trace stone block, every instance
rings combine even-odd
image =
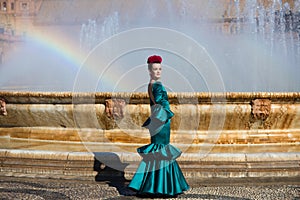
[[[246,157],[247,162],[258,162],[265,161],[263,162],[272,161],[294,161],[300,164],[300,152],[264,152],[260,153],[251,153],[245,155]]]
[[[68,152],[63,152],[53,151],[55,152],[49,151],[34,151],[17,149],[13,149],[11,150],[7,150],[6,158],[7,157],[12,158],[16,158],[35,159],[48,159],[63,160],[67,160],[68,154]]]
[[[94,161],[94,153],[90,152],[68,152],[67,161],[74,161],[72,160],[79,161]]]

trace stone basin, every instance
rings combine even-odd
[[[147,93],[75,93],[21,92],[0,92],[0,97],[5,100],[7,115],[0,116],[1,168],[1,175],[18,176],[38,176],[54,178],[73,178],[78,179],[95,177],[95,159],[109,167],[115,158],[121,163],[128,163],[122,169],[129,178],[135,170],[141,158],[136,152],[136,148],[146,144],[150,142],[148,130],[139,127],[151,113]],[[300,173],[300,93],[169,93],[171,108],[175,115],[172,120],[171,129],[171,143],[181,149],[183,153],[178,160],[186,176],[190,178],[201,177],[290,177],[298,177]],[[73,163],[71,168],[65,167]],[[59,155],[65,156],[58,159]]]

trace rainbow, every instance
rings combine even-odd
[[[26,40],[30,42],[35,42],[42,45],[47,48],[50,52],[53,52],[61,56],[71,63],[72,63],[76,70],[78,70],[82,63],[83,59],[83,55],[80,51],[79,46],[79,41],[77,44],[74,39],[73,42],[67,35],[59,34],[53,34],[49,31],[47,31],[47,33],[41,31],[37,29],[35,29],[26,35]]]
[[[96,62],[97,67],[86,64],[86,60],[88,60],[90,55],[93,54],[93,50],[90,52],[82,52],[79,47],[79,38],[70,38],[69,35],[62,33],[58,34],[54,31],[42,31],[42,29],[36,29],[27,34],[26,41],[36,43],[43,46],[48,51],[58,55],[70,63],[70,67],[78,73],[77,76],[81,73],[85,73],[84,74],[86,81],[91,81],[92,85],[99,84],[109,91],[104,91],[106,92],[115,90],[122,91],[128,91],[132,90],[132,83],[124,84],[124,80],[116,89],[116,83],[123,77],[121,73],[115,69],[113,69],[102,74],[102,70],[103,71],[107,70],[105,68],[110,66],[100,66],[102,62],[100,60]],[[91,87],[92,90],[98,91],[100,89]],[[145,58],[141,58],[142,63]]]

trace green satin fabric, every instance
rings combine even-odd
[[[170,128],[171,118],[174,115],[170,109],[167,92],[160,82],[153,83],[152,89],[153,95],[157,104],[162,105],[157,107],[159,109],[164,109],[154,112],[151,108],[152,114],[143,125],[144,127],[148,128],[151,136],[151,144],[146,145],[136,149],[143,159],[140,164],[132,180],[129,185],[129,188],[136,190],[138,194],[145,194],[153,196],[174,196],[180,194],[189,189],[189,185],[188,185],[176,160],[181,155],[181,151],[170,144]],[[150,104],[152,107],[155,103],[150,100]],[[156,112],[155,116],[152,115]]]

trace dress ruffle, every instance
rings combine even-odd
[[[134,190],[139,194],[148,194],[154,197],[157,196],[175,196],[181,194],[185,191],[189,189],[189,187],[185,180],[183,175],[176,161],[160,160],[162,161],[156,161],[148,162],[142,161],[139,166],[135,175],[132,182],[130,183],[129,187]],[[159,170],[156,169],[159,168]]]
[[[137,149],[137,152],[142,156],[144,160],[174,160],[180,156],[182,152],[177,148],[170,144],[164,145],[166,144],[156,144],[152,143],[141,147]]]
[[[158,104],[151,106],[151,116],[143,123],[142,127],[148,128],[151,133],[155,134],[161,131],[161,130],[166,122],[174,116],[174,113],[170,110],[168,106],[163,107],[162,105]]]
[[[141,147],[137,149],[138,153],[142,156],[143,159],[140,164],[129,186],[131,188],[139,192],[137,194],[148,194],[152,196],[174,196],[180,194],[189,189],[189,187],[176,160],[182,153],[179,149],[175,147],[170,144],[153,144],[153,143]]]

